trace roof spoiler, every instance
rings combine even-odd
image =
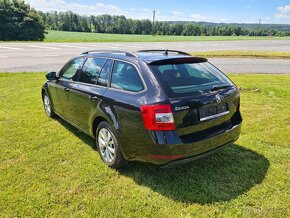
[[[159,65],[174,64],[191,63],[200,63],[209,61],[205,58],[199,57],[192,57],[193,56],[189,57],[173,58],[169,58],[153,61],[147,64],[152,65]]]

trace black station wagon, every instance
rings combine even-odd
[[[51,72],[46,75],[47,80],[42,89],[42,97],[46,114],[50,117],[58,116],[95,139],[97,149],[102,160],[110,167],[117,168],[123,165],[128,161],[138,161],[155,164],[165,167],[188,162],[208,155],[234,142],[239,137],[242,120],[240,112],[240,96],[237,87],[219,70],[211,64],[204,58],[192,56],[181,51],[165,50],[144,50],[133,53],[118,51],[92,51],[86,52],[66,63],[59,73]]]

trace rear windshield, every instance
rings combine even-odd
[[[216,86],[232,86],[233,84],[227,77],[211,64],[207,62],[200,63],[187,63],[177,64],[155,65],[150,66],[152,70],[167,92],[168,96],[171,97],[188,96],[199,93],[201,94],[209,91]]]

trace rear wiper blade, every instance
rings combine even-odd
[[[234,86],[228,85],[222,85],[220,86],[212,86],[214,87],[210,90],[213,91],[214,91],[227,88],[232,87]]]

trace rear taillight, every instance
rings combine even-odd
[[[141,111],[144,124],[145,128],[149,130],[175,130],[174,120],[171,107],[168,103],[163,105],[142,105],[141,107]]]

